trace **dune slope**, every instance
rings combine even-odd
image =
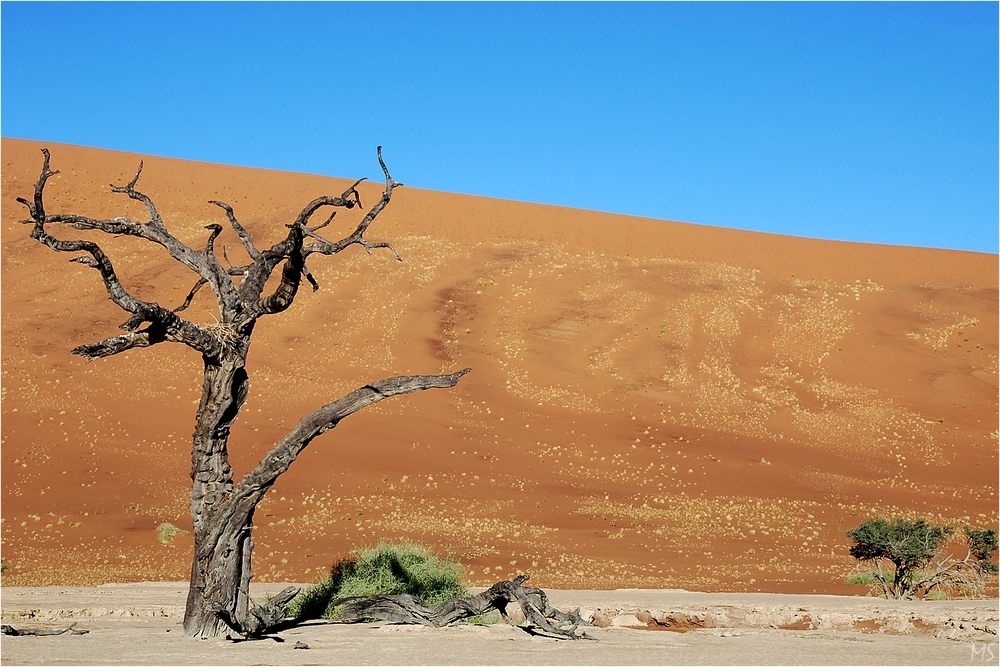
[[[406,537],[458,556],[479,585],[525,570],[538,585],[555,588],[682,588],[704,590],[860,593],[842,582],[853,566],[844,532],[866,516],[922,516],[953,524],[997,525],[998,259],[996,255],[811,240],[403,188],[369,230],[369,239],[391,241],[405,261],[357,248],[309,263],[322,290],[302,292],[289,312],[259,323],[249,361],[250,396],[229,444],[239,477],[303,415],[359,386],[387,376],[474,369],[457,388],[389,400],[351,417],[310,446],[257,510],[255,566],[258,581],[310,580],[353,546]],[[161,544],[156,527],[167,522],[186,529],[191,433],[200,392],[201,360],[188,348],[167,343],[88,363],[68,350],[113,335],[126,317],[108,299],[97,273],[31,240],[17,196],[30,197],[42,162],[38,142],[2,139],[2,542],[6,585],[77,585],[187,577],[192,538],[180,534]],[[226,222],[210,199],[228,201],[261,247],[278,241],[301,207],[320,194],[340,194],[350,181],[142,156],[146,164],[138,187],[153,198],[172,232],[194,247],[205,243],[205,224]],[[140,155],[49,144],[56,176],[47,187],[47,211],[143,217],[141,206],[108,189],[134,175]],[[170,308],[181,304],[195,278],[145,241],[91,236],[108,251],[127,289]],[[214,301],[205,289],[186,313],[195,322],[213,322]],[[238,238],[228,228],[216,243],[236,262],[247,261]],[[346,233],[361,215],[344,211],[331,226]],[[378,199],[378,182],[361,189],[366,205]],[[87,234],[62,228],[61,239]]]

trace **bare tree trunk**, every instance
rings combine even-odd
[[[245,636],[259,635],[284,618],[284,606],[299,590],[293,588],[293,593],[283,600],[275,618],[266,619],[262,617],[267,609],[256,604],[249,596],[249,584],[253,574],[251,567],[251,555],[254,544],[251,538],[253,511],[252,507],[249,512],[238,512],[229,517],[220,529],[206,530],[196,537],[195,551],[184,621],[185,635],[197,637],[215,637],[230,634]]]
[[[212,518],[228,501],[233,489],[232,470],[228,460],[228,438],[232,424],[246,398],[248,383],[243,354],[227,354],[221,359],[205,359],[203,392],[197,415],[196,429],[193,436],[190,505],[195,541],[195,550],[184,621],[185,633],[190,636],[221,636],[228,628],[219,612],[226,612],[234,621],[239,615],[236,603],[240,589],[245,599],[251,574],[249,565],[252,543],[250,536],[253,509],[241,516],[234,516],[221,532]],[[249,340],[242,340],[240,347],[248,346]]]

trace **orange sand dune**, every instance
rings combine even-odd
[[[353,546],[406,537],[458,556],[477,585],[526,570],[537,585],[556,588],[668,587],[707,590],[861,593],[842,582],[853,566],[844,532],[866,516],[924,516],[951,524],[997,525],[998,259],[996,255],[811,240],[403,188],[369,231],[369,239],[391,241],[405,261],[356,248],[310,261],[321,291],[303,291],[288,313],[259,322],[249,364],[252,392],[229,443],[239,477],[304,414],[369,381],[395,375],[474,369],[454,390],[427,392],[385,402],[352,417],[310,445],[257,511],[255,566],[258,581],[309,581]],[[200,388],[201,360],[187,347],[165,344],[89,363],[68,350],[113,335],[126,316],[108,300],[97,273],[31,240],[17,196],[30,197],[41,163],[38,142],[2,140],[2,490],[3,585],[66,585],[187,578],[192,538],[159,543],[156,528],[165,521],[187,528],[190,439]],[[205,224],[226,221],[208,199],[226,200],[263,247],[276,241],[301,207],[317,195],[341,193],[348,180],[145,157],[140,188],[154,199],[173,233],[193,245],[205,243]],[[47,211],[143,218],[140,206],[108,188],[132,177],[141,156],[50,144],[56,176],[47,189]],[[196,277],[145,241],[100,237],[128,290],[169,307],[179,306]],[[186,314],[199,323],[213,322],[214,301],[204,290]],[[235,263],[247,261],[237,237],[228,229],[219,240]],[[340,212],[340,230],[352,229],[361,213]],[[362,187],[366,205],[378,199],[378,182]],[[84,234],[63,228],[62,239]]]

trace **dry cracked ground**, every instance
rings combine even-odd
[[[72,622],[82,635],[4,637],[0,652],[4,664],[564,664],[996,664],[998,610],[995,601],[890,601],[844,596],[770,594],[696,593],[678,590],[550,591],[551,603],[565,610],[580,608],[582,616],[598,625],[584,629],[591,640],[569,641],[536,636],[504,624],[437,628],[379,623],[345,625],[314,621],[259,641],[197,640],[182,637],[181,622],[186,587],[185,583],[113,584],[89,588],[3,588],[3,621],[19,628],[68,628]],[[279,585],[257,584],[253,593],[258,596],[279,590]]]

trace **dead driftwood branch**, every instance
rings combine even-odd
[[[529,633],[566,639],[592,639],[584,632],[576,633],[579,626],[593,625],[580,617],[578,609],[568,614],[554,608],[548,602],[547,596],[541,589],[522,587],[523,583],[529,579],[529,575],[522,575],[511,581],[498,582],[485,591],[472,597],[451,599],[431,608],[418,597],[406,594],[357,597],[339,599],[332,604],[348,603],[341,611],[339,622],[350,623],[371,620],[380,620],[404,624],[417,624],[438,627],[452,625],[461,620],[497,610],[506,622],[516,626],[505,611],[508,604],[518,603],[528,624],[521,627]]]
[[[68,632],[73,635],[83,635],[90,632],[87,630],[79,630],[74,627],[78,624],[75,622],[65,628],[61,629],[31,629],[33,628],[18,629],[6,624],[0,625],[0,634],[8,636],[55,636],[64,634]]]

